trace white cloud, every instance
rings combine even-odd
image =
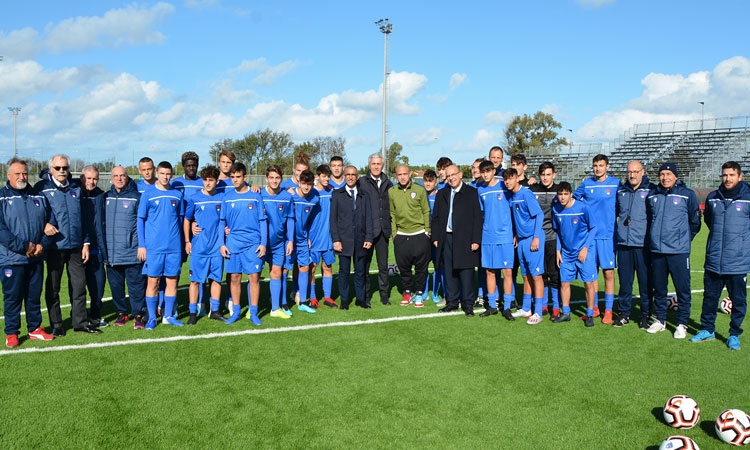
[[[578,139],[615,139],[637,124],[691,120],[700,119],[701,107],[698,102],[705,102],[704,112],[706,118],[720,118],[746,114],[750,109],[750,59],[740,56],[721,61],[712,71],[700,71],[686,75],[676,74],[651,73],[644,77],[641,83],[643,87],[641,95],[627,103],[621,110],[606,112],[590,121],[575,133]]]
[[[451,75],[449,84],[451,92],[453,90],[454,90],[463,84],[467,79],[467,75],[464,73],[455,73]]]
[[[420,91],[425,87],[427,80],[425,75],[409,72],[392,72],[388,80],[388,102],[389,111],[396,114],[411,115],[417,114],[420,110],[417,104],[409,103],[416,95]]]
[[[141,8],[136,5],[131,5],[125,8],[108,10],[103,16],[82,16],[66,19],[56,24],[52,23],[46,26],[42,34],[29,27],[5,33],[0,32],[0,48],[4,48],[5,56],[17,59],[29,59],[41,52],[61,53],[66,51],[100,47],[113,48],[126,44],[133,45],[162,43],[165,38],[163,34],[153,30],[157,24],[174,12],[174,6],[161,2],[148,9]]]
[[[484,116],[483,123],[486,125],[505,125],[511,121],[516,114],[509,112],[491,111]]]
[[[417,146],[434,145],[440,140],[443,134],[443,127],[431,127],[426,129],[415,129],[404,133],[404,144],[411,146]]]
[[[186,0],[183,5],[187,8],[206,8],[214,6],[218,6],[220,4],[219,0]]]
[[[297,61],[286,61],[274,66],[270,65],[264,57],[251,60],[243,60],[241,64],[234,70],[237,72],[262,72],[252,80],[254,84],[264,86],[270,86],[274,84],[278,78],[295,69],[301,64]]]
[[[576,3],[584,7],[589,8],[599,8],[610,5],[615,3],[615,0],[576,0]]]

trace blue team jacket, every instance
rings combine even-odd
[[[112,266],[132,265],[139,263],[137,256],[138,245],[137,222],[138,205],[141,195],[138,190],[137,184],[130,178],[122,191],[118,193],[113,185],[105,195],[105,224],[106,264]]]
[[[649,248],[653,252],[663,254],[689,254],[692,240],[700,229],[701,224],[699,214],[699,207],[696,195],[693,191],[686,187],[684,183],[678,179],[673,187],[667,191],[660,184],[650,191],[647,197],[647,214],[649,226],[648,235]]]
[[[89,194],[86,190],[82,189],[81,207],[84,232],[89,238],[90,245],[89,249],[90,255],[99,254],[102,261],[106,260],[106,254],[104,231],[104,206],[105,192],[97,187]]]
[[[615,232],[616,242],[617,246],[644,247],[646,244],[646,236],[648,226],[646,208],[646,199],[650,191],[656,187],[655,185],[650,182],[647,176],[644,176],[639,187],[635,189],[626,181],[621,184],[617,194],[616,205],[617,223]]]
[[[746,274],[750,272],[750,187],[741,181],[739,193],[733,198],[726,198],[721,190],[712,191],[706,199],[704,221],[709,230],[706,250],[705,269],[712,272],[723,275],[729,275]]]
[[[79,183],[71,178],[65,188],[58,187],[54,182],[48,168],[44,169],[40,176],[41,180],[34,186],[34,192],[42,195],[46,198],[51,210],[51,224],[57,227],[60,232],[51,238],[49,249],[68,250],[79,248],[88,240],[83,228],[81,206],[80,202],[82,193]]]
[[[45,247],[50,243],[44,234],[44,228],[50,217],[50,212],[48,204],[44,196],[33,193],[30,186],[23,190],[16,190],[8,184],[0,190],[0,266],[17,265],[24,265],[34,260],[42,261],[42,257],[30,259],[25,256],[29,243],[41,244]]]

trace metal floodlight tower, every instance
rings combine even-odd
[[[16,128],[17,117],[21,110],[21,108],[19,107],[8,107],[8,110],[11,111],[14,117],[14,151],[13,153],[14,159],[17,155],[17,126]]]
[[[704,101],[700,101],[696,103],[699,103],[701,106],[701,131],[703,130],[704,118],[704,109],[705,103]]]
[[[384,55],[383,78],[382,120],[382,132],[381,153],[383,160],[383,170],[387,175],[387,151],[386,142],[387,120],[387,77],[388,73],[387,69],[388,39],[389,35],[393,30],[393,25],[389,22],[389,18],[377,20],[375,23],[384,35]]]

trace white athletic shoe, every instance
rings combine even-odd
[[[666,330],[666,328],[665,324],[658,320],[653,320],[655,321],[651,324],[647,330],[648,333],[653,334],[660,332],[662,332]]]
[[[686,326],[681,324],[677,326],[673,335],[675,339],[684,339],[686,338],[687,330]]]
[[[533,315],[530,311],[526,311],[522,309],[519,309],[511,314],[515,318],[521,318],[519,317],[529,318]]]
[[[528,319],[526,323],[530,325],[535,325],[541,323],[543,320],[543,318],[539,315],[535,313]]]

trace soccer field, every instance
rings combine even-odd
[[[19,349],[0,352],[0,382],[3,404],[0,414],[0,448],[470,448],[654,449],[671,433],[693,437],[701,449],[730,448],[714,437],[713,420],[726,408],[750,409],[750,396],[744,383],[750,367],[744,350],[731,353],[724,344],[729,317],[720,313],[716,326],[721,340],[699,344],[672,339],[671,332],[649,335],[632,324],[619,329],[599,324],[588,330],[579,320],[557,325],[546,320],[538,326],[528,326],[523,321],[507,322],[500,316],[467,318],[462,314],[437,314],[431,301],[421,310],[397,305],[386,307],[374,300],[372,309],[343,311],[324,308],[314,315],[298,314],[284,322],[265,316],[262,327],[253,327],[245,320],[230,327],[204,318],[196,326],[179,328],[160,326],[153,332],[110,326],[99,336],[70,334],[52,342],[24,341]],[[701,407],[703,417],[696,428],[679,432],[664,424],[660,413],[666,399],[675,394],[691,395]],[[702,265],[706,233],[704,229],[693,244],[693,289],[702,290]],[[697,330],[702,296],[694,293],[690,336]],[[400,297],[394,288],[390,299]],[[110,301],[104,311],[112,312]]]

